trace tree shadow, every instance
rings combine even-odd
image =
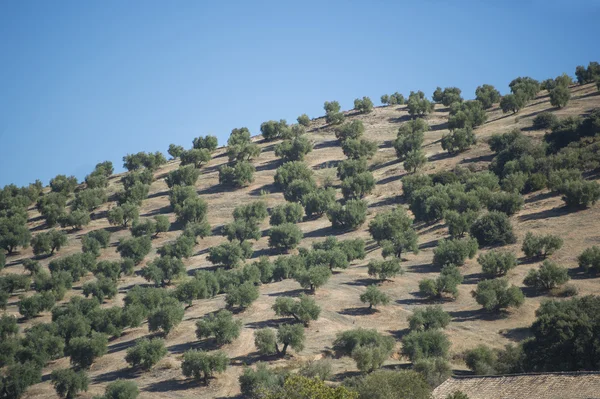
[[[435,239],[421,244],[420,243],[419,248],[420,250],[429,248],[433,248],[437,246],[439,242],[440,239]]]
[[[254,259],[259,258],[262,256],[270,256],[281,255],[282,253],[286,253],[278,249],[274,248],[261,248],[263,249],[255,250],[252,255],[249,259]]]
[[[295,319],[291,318],[283,317],[283,318],[263,320],[262,321],[246,323],[244,326],[253,329],[260,329],[269,327],[270,328],[276,328],[283,323],[292,324],[296,322]]]
[[[336,139],[332,140],[330,140],[321,142],[316,144],[313,146],[313,150],[317,150],[319,149],[335,147],[340,145],[339,141]]]
[[[378,185],[382,185],[390,183],[396,181],[400,180],[405,176],[408,174],[406,172],[402,174],[395,174],[379,180],[376,184]]]
[[[524,340],[528,338],[532,335],[531,329],[528,327],[517,327],[511,329],[501,330],[500,333],[502,336],[514,342],[519,342]]]
[[[379,311],[378,310],[374,308],[369,309],[368,306],[364,306],[360,307],[348,308],[341,310],[337,312],[342,315],[353,316],[359,316],[370,315],[375,313]]]
[[[391,123],[400,123],[410,121],[412,118],[409,114],[397,117],[393,118],[395,117],[388,118],[388,122]]]
[[[406,266],[406,270],[409,272],[416,273],[435,273],[440,271],[440,267],[436,266],[435,266],[431,263],[423,263],[425,264],[421,264]]]
[[[519,116],[522,118],[533,117],[545,112],[548,112],[548,109],[544,109],[536,111],[526,114]]]
[[[256,171],[258,172],[262,171],[273,170],[277,168],[284,163],[281,159],[274,159],[256,167]]]
[[[136,373],[134,369],[128,368],[124,368],[108,372],[101,374],[92,378],[93,383],[110,382],[115,381],[119,379],[134,379],[138,377],[140,373]]]
[[[249,195],[252,196],[260,196],[262,192],[265,192],[270,193],[280,191],[275,183],[270,183],[272,184],[266,184],[262,186],[256,188],[250,191],[249,190]]]
[[[171,190],[163,190],[165,191],[160,191],[155,193],[149,194],[147,197],[147,199],[155,198],[168,195],[170,191]]]
[[[405,202],[404,198],[400,195],[396,196],[393,196],[382,199],[379,201],[368,204],[368,208],[378,208],[378,207],[405,203]]]
[[[396,303],[402,305],[418,305],[436,303],[443,303],[447,301],[443,298],[437,299],[431,299],[423,295],[419,291],[415,292],[411,292],[412,298],[408,298],[400,299],[396,300]]]
[[[527,221],[553,218],[563,216],[575,211],[577,210],[570,209],[565,206],[561,206],[563,207],[558,207],[540,211],[538,212],[519,216],[519,221]]]
[[[33,217],[28,219],[27,222],[28,223],[32,223],[37,222],[45,219],[43,215],[38,215],[40,216]]]
[[[243,366],[249,366],[260,361],[261,362],[269,362],[274,360],[281,359],[281,356],[276,354],[272,355],[262,355],[258,352],[254,352],[244,355],[229,359],[232,365]],[[290,357],[287,354],[286,357]]]
[[[152,383],[145,388],[144,391],[151,392],[169,392],[185,390],[192,388],[198,387],[199,383],[193,380],[181,380],[171,379],[169,380],[159,381]]]
[[[586,98],[600,95],[600,91],[597,91],[593,92],[576,97],[576,99],[582,99]]]
[[[199,341],[195,341],[172,345],[166,348],[171,353],[176,354],[180,354],[190,350],[194,349],[198,350],[199,349],[204,351],[213,349],[217,346],[214,338],[210,338],[205,340]]]
[[[313,166],[312,169],[315,170],[330,169],[337,168],[337,166],[343,161],[341,160],[333,160],[331,161],[326,161],[319,164]]]
[[[584,268],[576,267],[578,268],[574,268],[568,269],[568,273],[569,277],[573,280],[581,280],[585,279],[585,280],[594,278],[598,277],[598,276],[590,272],[585,272]]]
[[[528,203],[532,203],[538,201],[547,199],[553,197],[557,195],[556,193],[548,192],[540,192],[526,199],[525,200],[524,202],[528,204]]]
[[[203,189],[199,191],[198,192],[199,195],[204,195],[222,193],[227,193],[232,192],[237,190],[238,188],[222,184],[216,184],[211,186],[210,186]]]
[[[480,281],[488,277],[488,275],[484,273],[471,273],[473,274],[464,275],[463,278],[463,283],[461,284],[471,285],[476,284]]]
[[[155,209],[144,214],[139,216],[149,217],[161,214],[165,214],[173,212],[172,211],[172,207],[169,205],[163,207]]]
[[[371,165],[369,168],[370,171],[374,171],[387,167],[397,164],[401,162],[398,158],[395,158],[391,160],[384,163],[376,164]]]
[[[393,140],[385,140],[377,147],[380,149],[391,148],[393,145]]]
[[[343,283],[344,285],[357,286],[367,286],[376,284],[380,283],[380,280],[372,278],[360,278],[362,279],[358,279],[351,281]]]
[[[508,315],[504,312],[490,312],[482,308],[478,309],[471,310],[451,311],[448,312],[452,318],[452,322],[466,322],[476,320],[493,321],[503,319]]]
[[[117,343],[109,346],[108,349],[107,353],[110,354],[122,351],[134,346],[138,340],[134,339],[130,339],[132,340]]]
[[[452,153],[445,151],[444,152],[440,152],[432,155],[428,158],[428,161],[431,162],[442,160],[443,160],[454,157],[458,155],[458,153]]]
[[[359,371],[345,371],[332,375],[334,376],[331,376],[330,380],[334,382],[341,382],[349,378],[354,377],[358,377],[364,375]]]
[[[304,238],[313,238],[334,236],[342,235],[351,230],[345,229],[336,229],[331,226],[325,226],[306,233],[304,233]]]
[[[305,290],[301,288],[300,289],[296,289],[274,293],[268,294],[268,296],[277,297],[287,296],[292,297],[297,297],[301,295],[306,293],[306,290]]]
[[[444,122],[436,125],[431,125],[429,130],[432,131],[448,130],[448,122]]]
[[[437,223],[432,226],[425,228],[419,231],[419,234],[425,234],[434,232],[442,229],[446,227],[446,225],[441,223]]]
[[[482,155],[477,157],[469,158],[464,159],[460,161],[461,164],[465,164],[483,162],[491,162],[495,156],[495,154],[488,154],[486,155]]]
[[[396,330],[388,330],[388,331],[397,341],[401,341],[406,334],[410,333],[410,329],[408,328],[404,328],[406,329]]]

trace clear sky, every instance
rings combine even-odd
[[[98,161],[112,160],[117,172],[122,170],[122,155],[140,151],[161,151],[165,153],[170,142],[190,147],[193,137],[214,133],[223,144],[233,128],[246,126],[256,135],[263,121],[283,118],[291,122],[304,112],[312,117],[323,115],[323,101],[339,100],[343,109],[352,108],[355,97],[370,96],[377,105],[381,94],[398,91],[406,95],[412,90],[423,90],[429,97],[437,86],[459,86],[467,97],[473,97],[476,86],[486,83],[494,85],[504,94],[511,79],[521,75],[542,79],[566,72],[573,76],[575,67],[600,58],[599,30],[600,2],[596,0],[449,1],[435,0],[413,1],[282,1],[153,1],[149,0],[41,1],[0,1],[0,186],[10,183],[23,185],[40,178],[44,183],[57,174],[73,174],[82,180]]]

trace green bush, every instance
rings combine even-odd
[[[333,228],[342,229],[356,229],[364,223],[366,219],[367,203],[361,200],[354,199],[347,201],[345,205],[337,203],[329,208],[327,212],[327,217],[331,222]]]
[[[211,135],[207,135],[203,137],[202,136],[194,138],[192,143],[194,149],[205,149],[211,152],[215,151],[218,146],[218,141],[217,137]]]
[[[402,354],[408,357],[413,362],[425,358],[437,357],[440,358],[447,358],[450,342],[447,336],[442,331],[431,329],[430,330],[420,331],[413,330],[402,339]]]
[[[135,346],[128,349],[125,357],[125,361],[130,364],[131,367],[140,367],[144,370],[149,370],[168,353],[164,343],[164,339],[156,338],[150,339],[144,338],[135,342]]]
[[[363,138],[359,139],[347,139],[342,142],[342,150],[345,156],[346,156],[350,159],[358,159],[363,157],[368,159],[372,158],[377,150],[377,143]]]
[[[307,114],[302,114],[297,118],[297,122],[301,125],[305,127],[309,127],[310,121],[310,119]]]
[[[342,181],[341,190],[342,188],[342,193],[345,199],[360,198],[364,197],[366,195],[371,193],[375,186],[375,180],[372,173],[367,171],[348,177]]]
[[[367,160],[364,158],[360,158],[358,159],[347,159],[340,162],[337,166],[337,175],[340,180],[344,180],[349,177],[368,171]]]
[[[526,102],[525,98],[519,94],[507,94],[501,98],[500,103],[500,107],[504,113],[512,112],[514,114],[524,107]]]
[[[234,268],[240,265],[243,261],[251,256],[253,251],[252,249],[252,245],[249,241],[240,242],[236,240],[232,240],[231,242],[227,242],[211,248],[207,257],[208,260],[215,265],[222,265],[228,268]]]
[[[503,213],[495,211],[491,211],[477,219],[472,225],[470,231],[471,236],[477,239],[480,246],[485,246],[499,244],[504,245],[514,243],[516,239],[513,232],[512,225],[507,215]]]
[[[285,140],[279,144],[275,148],[275,155],[281,158],[284,162],[297,161],[301,161],[304,159],[305,155],[311,152],[313,148],[313,144],[308,138],[304,136],[300,136],[289,140]]]
[[[418,118],[401,125],[398,131],[397,137],[393,144],[397,155],[400,160],[404,160],[407,154],[415,150],[420,150],[424,139],[424,133],[429,130],[429,126],[423,118]]]
[[[294,279],[300,284],[302,288],[307,289],[314,293],[316,289],[327,283],[332,273],[329,267],[325,266],[315,266],[305,270],[298,270],[294,275]]]
[[[274,181],[277,186],[281,189],[285,189],[292,181],[297,180],[312,180],[313,174],[312,170],[303,162],[297,161],[291,161],[293,162],[288,162],[278,168],[277,169],[274,177]]]
[[[186,166],[182,166],[177,169],[172,171],[165,177],[165,182],[170,189],[176,185],[185,186],[195,186],[197,180],[200,175],[200,171],[193,165],[188,165]]]
[[[565,107],[568,103],[571,97],[571,94],[568,88],[563,86],[558,86],[553,89],[549,92],[550,101],[551,105],[561,108]]]
[[[71,227],[72,230],[79,230],[88,225],[91,221],[90,216],[88,212],[83,210],[72,210],[68,215],[64,215],[59,221],[61,227]]]
[[[596,203],[600,197],[600,186],[597,182],[581,180],[571,180],[563,183],[558,189],[559,193],[562,195],[562,199],[568,207],[582,208],[586,208]]]
[[[333,125],[344,123],[343,122],[345,118],[344,115],[340,110],[341,110],[340,104],[336,101],[328,102],[327,100],[324,104],[324,108],[326,112],[326,123]]]
[[[518,193],[523,192],[527,183],[528,176],[524,173],[520,171],[512,173],[505,176],[502,181],[502,189],[507,192],[512,193]]]
[[[179,259],[184,258],[188,258],[192,256],[193,250],[195,243],[194,238],[188,235],[182,234],[173,241],[165,244],[157,249],[157,253],[162,257],[171,257]]]
[[[103,356],[107,351],[107,345],[108,341],[106,335],[100,333],[92,332],[90,337],[76,337],[71,339],[68,345],[67,351],[70,358],[70,363],[81,369],[89,369],[96,358]]]
[[[463,280],[463,277],[457,267],[452,265],[442,268],[439,276],[435,279],[424,279],[419,282],[419,292],[423,295],[431,299],[438,298],[442,298],[444,294],[448,294],[455,299],[458,295],[458,291],[457,286],[461,284]]]
[[[491,375],[496,374],[495,366],[497,362],[497,355],[495,351],[484,345],[480,345],[472,349],[465,352],[465,362],[468,368],[472,370],[477,375]]]
[[[335,202],[335,190],[332,188],[319,188],[314,191],[303,196],[302,199],[302,204],[303,204],[305,213],[308,218],[315,216],[322,216]]]
[[[284,199],[289,202],[300,202],[306,196],[314,192],[317,188],[316,184],[313,179],[303,180],[297,179],[288,184],[283,193],[284,195]]]
[[[245,367],[242,374],[239,378],[240,388],[243,396],[247,398],[256,399],[262,398],[265,392],[273,391],[282,388],[285,381],[286,373],[278,370],[268,369],[266,363],[258,362],[255,370],[249,367]]]
[[[73,193],[78,184],[77,178],[74,176],[58,175],[50,180],[49,184],[52,191],[53,192],[65,194],[67,195]]]
[[[360,377],[348,378],[344,379],[344,384],[351,390],[358,392],[358,399],[409,399],[429,399],[431,396],[431,389],[420,373],[410,370],[403,370],[399,371],[393,370],[378,370]]]
[[[496,211],[504,213],[509,216],[513,215],[520,211],[524,203],[523,197],[517,192],[507,192],[501,191],[499,192],[495,192],[490,195],[486,202],[487,208],[490,211]]]
[[[107,195],[103,188],[88,188],[78,192],[75,197],[70,207],[74,210],[81,210],[85,211],[90,212],[96,209],[108,200]]]
[[[247,128],[244,127],[239,129],[233,129],[227,143],[228,143],[227,152],[228,158],[230,163],[249,162],[250,160],[259,156],[261,152],[261,148],[257,144],[252,142],[250,137],[250,133]]]
[[[475,128],[484,124],[487,119],[487,115],[485,111],[482,103],[476,100],[463,102],[455,102],[450,107],[450,115],[448,119],[448,127],[450,130],[470,128]]]
[[[403,166],[406,171],[410,172],[415,173],[427,163],[427,158],[422,150],[413,150],[405,155]]]
[[[477,218],[477,212],[473,211],[468,211],[461,213],[453,210],[449,210],[444,212],[444,220],[448,228],[448,232],[452,238],[459,238],[463,237],[469,230],[472,224]]]
[[[227,310],[220,310],[219,312],[210,314],[196,322],[196,335],[198,339],[214,337],[216,344],[220,346],[226,344],[231,343],[239,337],[242,325],[241,320],[235,320],[232,313]]]
[[[438,306],[428,306],[424,308],[417,308],[408,319],[410,330],[417,330],[419,331],[435,329],[442,329],[448,326],[451,320],[451,318],[449,314],[443,310],[441,306],[437,305]]]
[[[538,291],[547,291],[565,283],[569,280],[568,269],[546,259],[538,270],[530,269],[523,282],[526,286],[535,288]]]
[[[579,267],[583,269],[587,273],[592,273],[596,274],[600,272],[600,248],[596,246],[593,246],[584,250],[578,257],[578,263]]]
[[[182,153],[185,151],[183,146],[172,144],[170,144],[167,153],[174,159],[178,158],[181,154]]]
[[[195,167],[195,168],[199,168],[211,160],[211,152],[207,149],[200,149],[192,148],[194,149],[187,150],[180,154],[181,164],[182,166],[191,165]]]
[[[178,222],[183,224],[192,223],[196,223],[204,221],[206,217],[207,213],[208,206],[205,200],[199,197],[192,197],[184,200],[182,204],[175,207],[175,213],[176,213]]]
[[[162,330],[165,336],[182,321],[184,314],[184,310],[174,298],[168,298],[172,301],[164,300],[160,305],[150,312],[148,316],[148,327],[150,332]]]
[[[475,144],[476,144],[477,140],[475,135],[471,127],[464,127],[466,128],[456,129],[452,133],[443,136],[441,142],[442,148],[450,153],[457,153],[465,151]]]
[[[362,371],[369,372],[380,367],[385,360],[391,355],[394,345],[394,339],[388,336],[384,336],[375,330],[371,330],[359,328],[352,330],[348,330],[337,334],[336,338],[333,343],[333,348],[337,354],[342,355],[351,356],[357,364],[357,368]]]
[[[546,258],[562,247],[563,241],[560,237],[548,234],[549,235],[535,235],[528,231],[522,245],[522,249],[525,255],[529,258]]]
[[[284,324],[279,326],[277,333],[277,342],[282,346],[281,351],[276,344],[275,346],[276,352],[281,356],[286,356],[287,348],[290,347],[297,352],[302,351],[304,348],[305,335],[304,334],[304,327],[300,324],[290,325]]]
[[[94,269],[95,261],[95,257],[93,254],[85,253],[77,253],[57,259],[51,261],[48,266],[51,273],[54,274],[64,270],[71,275],[73,281],[77,281],[89,271]]]
[[[322,308],[318,306],[313,298],[303,294],[301,294],[298,301],[297,301],[290,297],[278,297],[275,302],[272,308],[277,316],[292,317],[297,321],[302,323],[306,326],[308,326],[310,322],[318,319]]]
[[[141,169],[143,167],[151,171],[154,171],[167,162],[167,161],[163,154],[157,151],[158,152],[152,153],[139,152],[135,154],[128,154],[123,157],[123,167],[130,171]]]
[[[182,372],[185,377],[191,377],[198,381],[202,380],[207,385],[215,373],[224,373],[229,364],[229,357],[222,351],[216,351],[211,353],[207,353],[200,350],[191,349],[184,353],[182,365]]]
[[[438,246],[434,250],[433,264],[436,266],[443,267],[453,265],[458,266],[462,266],[467,258],[472,259],[476,254],[478,247],[477,241],[472,238],[465,239],[445,240],[443,239],[438,242]]]
[[[59,251],[61,248],[67,244],[67,236],[65,232],[53,229],[47,232],[42,232],[33,237],[31,241],[31,246],[35,255],[40,255],[44,254],[53,255],[55,251]]]
[[[157,286],[159,285],[163,286],[171,284],[172,280],[181,277],[185,272],[185,266],[182,261],[182,260],[176,257],[167,255],[156,258],[145,266],[141,271],[141,276],[145,278],[148,281],[154,282]]]
[[[117,252],[124,258],[129,258],[133,260],[137,264],[141,263],[145,256],[149,254],[152,248],[151,238],[147,236],[143,236],[141,237],[134,237],[121,239],[117,247]]]
[[[403,271],[400,264],[400,260],[397,258],[392,258],[394,259],[380,261],[376,260],[371,260],[368,264],[368,276],[375,276],[382,281],[384,281],[394,277],[397,275],[402,275]]]
[[[35,294],[31,296],[27,297],[22,297],[18,304],[18,309],[20,314],[26,319],[30,319],[39,315],[43,311],[47,311],[52,309],[55,303],[55,299],[52,292],[45,292],[42,294]]]
[[[139,207],[132,203],[126,203],[113,208],[108,211],[107,218],[108,222],[112,225],[126,227],[131,223],[132,223],[139,218]]]
[[[480,304],[488,311],[498,311],[512,307],[518,308],[523,304],[525,298],[521,289],[514,285],[509,286],[509,281],[505,278],[495,278],[497,279],[485,280],[478,282],[476,290],[471,293],[479,305]]]
[[[254,176],[255,168],[250,162],[241,161],[236,163],[233,167],[225,165],[219,169],[219,183],[226,186],[240,188],[246,186],[254,181]]]
[[[248,281],[238,286],[231,288],[225,297],[225,301],[228,308],[233,308],[231,307],[237,306],[242,309],[248,308],[259,296],[259,290],[252,282]]]
[[[495,89],[492,85],[485,84],[481,86],[478,86],[475,93],[476,95],[476,100],[480,101],[485,109],[488,109],[492,107],[494,103],[498,103],[501,97],[499,91]]]
[[[52,383],[58,396],[62,398],[71,399],[75,398],[79,392],[86,391],[88,390],[89,378],[84,370],[74,371],[76,370],[65,368],[67,369],[60,369],[54,370],[51,374]]]
[[[479,256],[477,260],[481,266],[484,273],[493,276],[502,276],[507,274],[507,272],[513,269],[517,266],[517,257],[511,252],[510,252],[492,250]]]
[[[86,298],[90,296],[96,298],[101,304],[105,298],[110,299],[117,295],[117,286],[115,280],[109,278],[103,277],[99,277],[96,281],[92,282],[86,282],[82,288],[82,292]]]
[[[335,136],[341,143],[349,139],[360,139],[363,135],[365,130],[363,122],[360,120],[353,120],[353,121],[345,123],[335,129]]]
[[[521,95],[524,97],[525,101],[529,101],[535,98],[540,89],[540,83],[536,80],[529,77],[519,77],[510,82],[509,86],[512,93]]]
[[[293,223],[285,223],[280,225],[272,227],[269,231],[269,247],[287,251],[296,247],[300,242],[303,237],[303,233],[297,225]]]
[[[387,305],[390,301],[390,297],[379,289],[376,285],[369,285],[364,293],[360,295],[359,299],[360,299],[362,303],[369,303],[369,309],[373,309],[373,306],[383,305]]]
[[[354,110],[355,110],[360,113],[369,113],[373,111],[373,103],[370,98],[365,96],[362,99],[358,98],[354,100]]]
[[[548,129],[552,128],[558,121],[558,117],[554,114],[550,112],[542,112],[536,116],[533,120],[533,128],[537,130]]]
[[[265,122],[263,122],[260,127],[261,133],[264,139],[268,141],[272,141],[281,138],[285,130],[289,129],[286,120],[282,119],[283,120],[277,121],[272,120]]]
[[[275,226],[280,225],[286,223],[297,223],[301,221],[303,216],[304,212],[302,205],[298,203],[288,203],[280,205],[273,208],[270,213],[270,225]]]
[[[407,101],[407,107],[408,113],[412,116],[424,116],[432,112],[434,107],[432,103],[427,99],[422,91],[415,92],[411,91]]]
[[[452,368],[450,364],[446,359],[437,357],[431,358],[423,358],[413,363],[413,370],[414,370],[423,376],[423,377],[431,387],[436,387],[448,379],[452,374]],[[450,399],[468,399],[468,397],[453,397]]]
[[[100,248],[107,248],[110,243],[110,232],[104,229],[99,229],[90,232],[83,236],[81,240],[82,244],[82,251],[85,253],[91,252],[96,257],[100,256]]]

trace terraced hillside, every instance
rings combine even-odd
[[[381,249],[369,235],[368,224],[377,214],[398,206],[409,207],[403,195],[402,178],[407,175],[392,146],[399,127],[411,119],[404,104],[376,108],[368,114],[346,112],[346,120],[360,119],[365,125],[364,137],[377,143],[377,153],[367,162],[377,182],[374,190],[364,198],[368,204],[367,221],[355,231],[334,230],[326,215],[297,223],[304,236],[299,247],[307,247],[332,235],[339,239],[360,238],[366,241],[367,257],[353,262],[346,270],[335,270],[328,282],[314,293],[314,298],[322,310],[319,318],[305,329],[306,340],[303,351],[290,351],[285,358],[259,357],[254,344],[254,331],[292,321],[275,315],[272,307],[279,296],[297,297],[304,291],[293,278],[260,285],[260,296],[249,308],[234,315],[243,325],[239,338],[221,348],[231,360],[229,368],[211,380],[208,386],[184,377],[181,370],[182,354],[189,349],[216,350],[213,340],[196,338],[196,322],[203,317],[225,307],[224,293],[211,298],[194,300],[185,310],[184,320],[164,337],[168,354],[149,371],[132,370],[125,360],[126,351],[142,337],[161,336],[150,332],[146,322],[135,328],[128,328],[119,336],[109,340],[107,353],[95,360],[89,371],[90,388],[79,397],[88,398],[102,394],[107,384],[118,379],[133,380],[139,387],[142,398],[188,397],[219,398],[240,396],[239,377],[247,365],[254,366],[258,360],[294,371],[309,361],[331,357],[333,383],[359,373],[351,357],[334,357],[331,344],[339,332],[359,327],[373,328],[396,339],[395,354],[385,361],[384,366],[409,365],[408,359],[400,355],[401,339],[408,331],[408,318],[415,309],[437,302],[451,315],[451,322],[445,330],[451,342],[451,363],[454,370],[467,370],[460,354],[482,343],[497,348],[526,338],[538,305],[550,295],[537,295],[527,288],[525,305],[498,315],[484,311],[470,293],[484,277],[476,258],[468,259],[460,269],[464,277],[456,300],[429,301],[419,294],[419,280],[438,277],[440,268],[432,265],[433,251],[439,240],[449,235],[444,222],[415,223],[419,248],[418,254],[406,253],[401,257],[404,274],[379,284],[379,288],[391,297],[391,302],[370,312],[359,298],[369,284],[378,283],[366,272],[369,261],[382,258]],[[524,195],[524,205],[511,219],[518,242],[503,247],[517,254],[519,265],[508,273],[508,280],[521,288],[528,269],[540,267],[541,262],[526,260],[520,248],[527,232],[559,235],[564,241],[563,246],[549,258],[571,270],[572,280],[580,295],[598,293],[598,279],[577,277],[577,257],[584,249],[600,243],[598,228],[600,212],[597,206],[577,211],[566,208],[560,196],[544,189]],[[547,92],[543,91],[517,114],[503,114],[497,104],[487,111],[487,122],[476,129],[477,144],[462,153],[450,154],[441,148],[441,137],[447,134],[448,108],[438,104],[425,119],[430,126],[422,146],[428,160],[421,173],[431,174],[460,166],[485,171],[494,156],[486,142],[492,135],[520,128],[525,135],[541,140],[546,131],[531,129],[533,117],[547,110],[561,117],[584,114],[600,106],[600,96],[594,84],[570,86],[572,96],[568,105],[560,109],[551,106]],[[237,206],[260,200],[271,208],[286,201],[274,184],[274,175],[281,162],[274,152],[277,141],[267,142],[258,136],[252,139],[261,147],[261,155],[251,161],[256,168],[254,181],[246,187],[235,189],[219,185],[219,168],[229,161],[224,147],[217,149],[208,163],[203,166],[195,190],[208,204],[208,221],[214,234],[198,241],[192,256],[183,260],[189,277],[199,270],[214,270],[214,265],[207,260],[208,250],[227,240],[220,233],[221,227],[233,220],[232,213]],[[102,307],[123,306],[125,297],[132,286],[152,286],[138,272],[157,255],[155,250],[183,233],[169,202],[169,190],[164,178],[179,166],[179,160],[171,160],[155,172],[149,195],[140,208],[141,218],[166,214],[172,224],[170,230],[152,239],[152,250],[131,276],[122,276],[118,281],[118,295],[102,303]],[[319,184],[332,183],[340,200],[340,182],[336,175],[336,164],[346,158],[334,133],[335,128],[325,124],[325,118],[312,119],[306,133],[315,148],[304,158]],[[91,223],[79,231],[68,230],[68,244],[53,256],[39,259],[44,269],[51,260],[81,251],[81,238],[91,230],[106,229],[111,232],[109,247],[101,250],[100,260],[121,260],[116,248],[120,239],[130,236],[130,230],[109,225],[106,211],[116,206],[114,194],[122,189],[122,174],[110,176],[108,188],[109,201],[93,211]],[[43,381],[30,387],[24,397],[56,397],[49,375],[54,370],[69,367],[69,357],[52,360],[43,370]],[[51,322],[51,313],[47,311],[29,320],[20,318],[18,304],[21,295],[28,296],[33,292],[16,291],[8,300],[7,313],[19,317],[19,330],[23,332],[34,324]],[[265,255],[273,259],[286,255],[268,248],[268,217],[261,224],[262,237],[253,243],[253,256],[245,262],[250,263]],[[28,274],[21,261],[34,256],[31,249],[23,249],[8,257],[1,274]],[[34,205],[28,211],[28,226],[34,235],[49,230]],[[88,272],[65,296],[61,303],[82,295],[83,284],[96,278]],[[180,278],[163,289],[172,289],[185,279]],[[477,253],[484,253],[490,249],[483,247]],[[591,174],[585,177],[592,180],[598,176]]]

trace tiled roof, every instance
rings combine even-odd
[[[456,391],[464,392],[470,399],[594,399],[600,399],[600,372],[564,372],[562,373],[545,373],[493,376],[451,377],[435,389],[433,393],[433,399],[444,399],[450,394]]]

